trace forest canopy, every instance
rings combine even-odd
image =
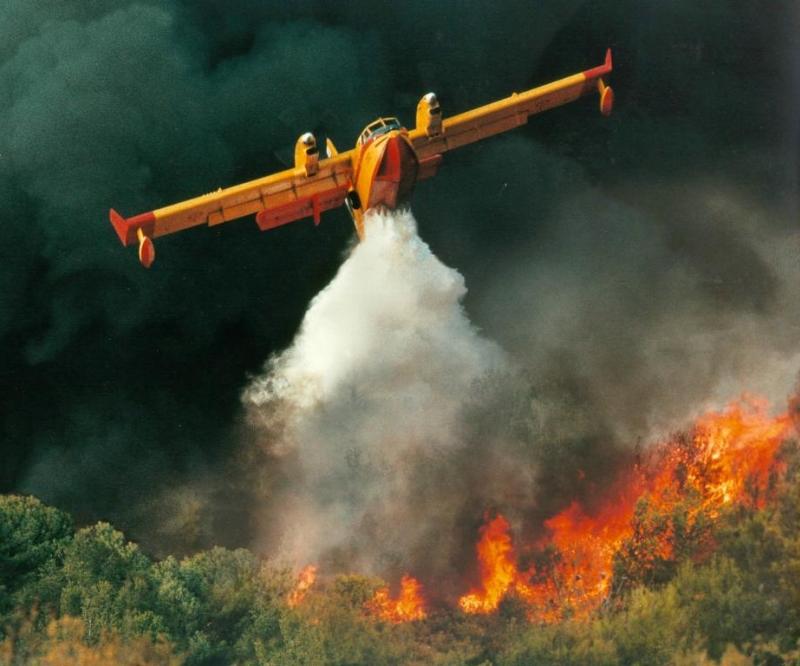
[[[796,442],[788,442],[782,453],[786,471],[776,485],[773,500],[761,507],[756,503],[732,505],[704,530],[687,531],[677,536],[682,542],[669,562],[629,546],[615,554],[612,594],[589,618],[566,618],[553,623],[532,622],[524,604],[509,592],[495,613],[469,616],[456,606],[429,607],[423,620],[397,623],[375,613],[375,594],[387,584],[376,578],[352,574],[323,577],[290,604],[297,582],[291,570],[245,549],[212,548],[187,557],[155,560],[106,522],[76,529],[70,516],[30,496],[0,496],[0,615],[3,631],[0,655],[1,664],[432,664],[556,664],[800,663],[800,459]],[[680,523],[680,516],[655,516],[653,507],[637,506],[637,530]]]

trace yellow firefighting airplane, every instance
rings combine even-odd
[[[408,199],[416,182],[435,175],[445,152],[525,124],[530,116],[575,100],[591,92],[599,93],[601,114],[609,115],[613,105],[613,91],[601,78],[613,71],[610,48],[602,65],[529,90],[443,120],[436,96],[431,92],[422,97],[417,107],[415,128],[409,132],[396,118],[380,118],[367,126],[360,135],[354,149],[339,154],[329,138],[326,143],[327,159],[320,160],[315,137],[310,133],[303,134],[296,143],[294,168],[126,219],[112,209],[110,220],[124,247],[138,241],[140,262],[148,268],[155,259],[154,238],[200,225],[218,225],[253,213],[260,230],[271,229],[309,216],[319,225],[321,212],[345,205],[352,216],[359,238],[364,238],[364,211],[382,206],[393,210]]]

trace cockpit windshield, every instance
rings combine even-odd
[[[365,128],[359,137],[358,144],[362,145],[374,137],[379,136],[393,130],[401,129],[401,126],[397,118],[380,118],[369,125]]]

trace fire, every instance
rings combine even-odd
[[[614,556],[625,540],[631,536],[635,506],[640,485],[635,478],[630,478],[628,484],[617,484],[620,488],[590,516],[578,502],[573,502],[564,511],[544,522],[551,534],[550,542],[560,556],[555,572],[559,598],[549,598],[550,608],[546,618],[542,612],[538,614],[541,619],[557,619],[559,607],[568,605],[573,615],[583,616],[598,606],[609,594],[611,582],[611,572]]]
[[[740,405],[733,405],[724,413],[706,415],[697,422],[694,440],[694,454],[688,462],[686,484],[694,488],[702,499],[703,508],[714,516],[718,515],[720,509],[728,504],[750,500],[759,508],[764,507],[772,476],[779,471],[774,458],[781,444],[788,435],[792,424],[788,414],[773,418],[768,417],[766,402],[751,400],[748,411]]]
[[[510,589],[515,589],[523,593],[528,590],[523,575],[518,571],[515,561],[509,523],[502,515],[498,515],[480,529],[481,536],[477,549],[483,590],[472,592],[460,598],[459,604],[464,611],[470,613],[488,613],[494,611]]]
[[[476,548],[481,583],[459,599],[459,607],[468,614],[486,614],[496,611],[502,601],[512,595],[522,602],[531,621],[555,622],[565,617],[585,618],[609,598],[615,581],[613,573],[623,554],[635,563],[637,577],[659,562],[677,561],[679,534],[699,534],[730,505],[745,504],[762,509],[769,498],[774,482],[783,469],[777,454],[794,427],[790,415],[770,416],[765,402],[750,399],[698,418],[689,436],[676,438],[650,448],[645,459],[618,473],[616,481],[586,507],[576,500],[544,522],[541,536],[532,543],[515,546],[509,521],[501,514],[485,519]],[[374,617],[394,623],[422,620],[427,616],[421,583],[409,575],[402,576],[398,597],[393,599],[388,587],[379,588],[364,609]],[[316,580],[317,566],[309,565],[300,572],[296,585],[287,597],[289,606],[299,605]],[[675,516],[680,516],[680,528],[676,527]]]
[[[308,591],[313,585],[316,579],[317,569],[316,565],[307,565],[298,575],[296,585],[289,594],[287,600],[288,605],[293,608],[300,604],[305,597]]]
[[[424,599],[422,593],[422,586],[416,579],[408,575],[404,575],[401,580],[398,599],[392,600],[388,586],[377,590],[373,598],[367,605],[368,610],[380,618],[389,622],[398,623],[425,619],[426,615]]]
[[[401,580],[399,594],[397,599],[392,599],[388,587],[378,588],[373,597],[365,606],[366,610],[378,618],[395,623],[399,623],[423,619],[426,617],[425,606],[421,584],[414,578],[408,575],[404,575]],[[288,595],[287,600],[288,605],[293,608],[300,604],[316,581],[317,569],[316,565],[308,565],[298,574],[296,584]]]
[[[706,414],[696,422],[691,438],[671,441],[653,449],[650,464],[640,464],[620,474],[616,483],[589,509],[576,501],[545,522],[546,537],[525,551],[549,560],[538,569],[532,565],[522,572],[518,567],[508,521],[499,514],[481,528],[477,550],[481,579],[481,587],[460,598],[459,605],[466,613],[491,613],[512,590],[527,605],[531,619],[550,623],[566,616],[585,617],[606,600],[611,590],[613,561],[624,545],[638,553],[635,535],[637,503],[642,499],[664,517],[686,506],[686,529],[691,529],[701,516],[714,520],[726,505],[748,503],[762,509],[768,497],[772,481],[781,470],[775,455],[793,427],[789,415],[770,417],[765,402],[752,400],[733,404],[723,411]],[[650,558],[673,558],[674,535],[669,529],[662,529],[648,546]]]

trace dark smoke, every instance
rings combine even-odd
[[[87,520],[108,518],[156,550],[182,550],[218,542],[244,544],[273,531],[264,522],[275,506],[253,508],[268,486],[292,485],[276,467],[246,476],[234,460],[244,434],[237,426],[241,391],[266,358],[289,345],[312,296],[332,279],[352,233],[346,214],[332,211],[316,231],[308,221],[262,236],[248,221],[182,235],[158,244],[159,261],[148,273],[117,242],[105,219],[110,205],[129,215],[283,167],[296,135],[309,129],[347,148],[361,127],[379,114],[395,113],[410,124],[417,97],[433,88],[448,114],[598,63],[607,45],[615,48],[617,111],[608,121],[600,118],[591,100],[536,118],[529,127],[449,156],[437,179],[420,185],[413,204],[421,235],[446,265],[457,267],[470,289],[465,302],[472,321],[508,353],[514,378],[485,379],[460,423],[461,446],[473,455],[447,461],[454,473],[441,474],[423,457],[410,461],[428,489],[448,488],[453,497],[467,497],[452,523],[471,530],[489,503],[520,508],[519,522],[560,503],[579,468],[600,481],[633,444],[747,388],[781,398],[798,366],[797,219],[798,18],[792,2],[694,3],[511,2],[466,10],[461,3],[318,2],[69,2],[35,1],[0,6],[0,187],[3,238],[0,283],[2,489],[33,492]],[[531,485],[519,480],[506,489],[482,486],[481,467],[523,460]],[[508,451],[513,442],[540,442],[535,452]],[[460,534],[431,536],[455,541],[442,552],[461,553]]]

